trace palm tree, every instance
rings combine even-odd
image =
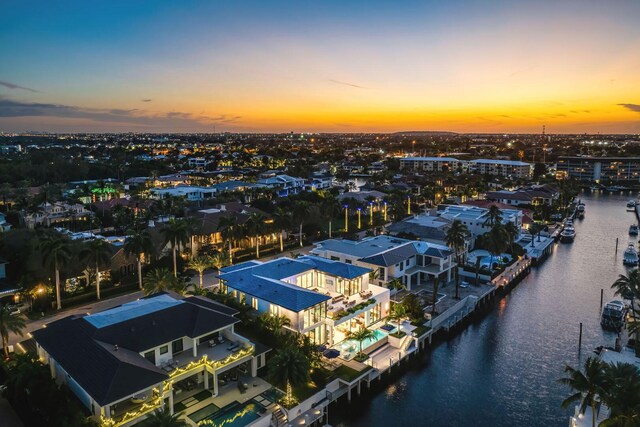
[[[255,212],[250,215],[245,224],[246,230],[248,235],[251,236],[251,235],[255,236],[256,252],[256,258],[259,258],[259,249],[260,235],[264,233],[266,227],[264,215]]]
[[[152,413],[148,414],[146,418],[141,424],[145,427],[182,427],[187,426],[186,422],[180,419],[181,414],[171,414],[169,409],[166,405],[163,409],[158,409]]]
[[[440,276],[439,274],[434,276],[433,283],[432,307],[432,319],[435,315],[436,311],[437,296],[439,288]]]
[[[110,265],[112,253],[110,244],[106,241],[102,239],[95,239],[84,245],[86,246],[84,247],[78,256],[86,263],[87,267],[95,266],[96,282],[96,295],[98,300],[101,300],[100,289],[100,266]]]
[[[529,226],[528,231],[528,232],[531,236],[531,246],[533,247],[535,243],[535,236],[538,232],[539,228],[539,224],[535,223],[533,223]]]
[[[291,225],[291,213],[288,212],[281,208],[278,208],[273,216],[274,223],[274,227],[279,230],[279,234],[280,252],[283,252],[284,248],[283,241],[285,229],[289,229]]]
[[[332,220],[336,217],[341,214],[342,209],[341,205],[337,199],[330,193],[326,193],[321,203],[322,215],[329,220],[328,221],[329,226],[328,231],[329,238],[332,238]]]
[[[623,427],[640,425],[640,373],[636,367],[629,363],[613,363],[604,365],[605,383],[604,389],[600,392],[600,397],[610,409],[609,419],[599,424],[604,427],[609,426]]]
[[[496,205],[492,205],[489,209],[487,213],[487,217],[483,225],[487,225],[492,227],[497,224],[501,224],[503,216],[502,212]]]
[[[373,331],[366,328],[363,328],[358,331],[354,332],[350,331],[347,334],[347,338],[355,340],[359,342],[359,354],[362,354],[362,344],[364,340],[376,338]]]
[[[167,226],[162,229],[161,232],[164,236],[165,244],[170,244],[173,258],[173,271],[174,277],[177,277],[177,247],[186,245],[189,241],[191,231],[186,221],[171,218]]]
[[[400,320],[406,317],[406,313],[407,314],[405,305],[402,303],[394,303],[393,307],[387,317],[388,321],[395,321],[399,330],[400,324]]]
[[[263,313],[258,319],[259,321],[264,327],[275,335],[280,335],[284,332],[284,328],[290,326],[291,322],[289,318],[285,316],[279,315],[272,315],[268,313]]]
[[[225,251],[221,251],[216,253],[210,257],[211,266],[215,268],[219,271],[222,268],[228,265],[229,265],[229,256]]]
[[[9,334],[12,333],[23,336],[23,329],[27,326],[24,317],[10,314],[8,308],[4,306],[0,306],[0,335],[2,339],[2,346],[4,355],[7,360],[9,357],[9,351],[8,344]]]
[[[485,245],[487,249],[491,254],[490,263],[489,269],[492,270],[493,262],[494,257],[500,255],[506,248],[508,244],[509,237],[503,225],[499,224],[495,224],[489,232],[485,233]]]
[[[617,280],[613,283],[611,288],[615,290],[615,295],[619,295],[631,301],[631,313],[633,320],[628,327],[629,333],[635,333],[636,342],[638,341],[638,337],[640,330],[640,324],[638,324],[636,316],[636,310],[634,306],[635,299],[640,297],[640,270],[634,269],[629,272],[628,276],[620,274]]]
[[[231,265],[233,261],[232,246],[234,240],[235,240],[237,228],[238,228],[237,219],[233,216],[226,216],[221,218],[220,218],[217,229],[219,233],[220,232],[222,240],[227,242],[228,248],[229,262]]]
[[[395,289],[397,293],[394,293],[394,305],[397,301],[397,295],[398,291],[406,288],[405,284],[403,283],[401,279],[397,278],[391,280],[388,284],[389,289]]]
[[[299,201],[294,204],[292,211],[292,215],[295,223],[299,225],[299,241],[300,247],[303,247],[303,236],[302,232],[303,228],[303,225],[309,214],[310,210],[309,204],[303,201]]]
[[[60,274],[60,268],[64,266],[71,258],[71,241],[67,238],[56,233],[49,232],[41,236],[39,243],[39,247],[42,252],[44,261],[48,266],[53,267],[54,271],[56,288],[56,302],[58,311],[62,308],[61,301]]]
[[[575,393],[566,398],[561,404],[562,408],[566,408],[575,402],[580,402],[580,411],[583,415],[588,407],[591,407],[592,415],[592,427],[596,427],[597,405],[596,397],[602,392],[605,381],[604,364],[599,358],[590,357],[585,361],[584,368],[584,372],[567,365],[565,369],[567,376],[557,381],[570,387]]]
[[[445,241],[448,246],[454,249],[456,262],[458,266],[454,269],[455,277],[455,298],[459,300],[459,276],[458,267],[460,264],[460,253],[464,250],[466,241],[469,231],[466,225],[459,220],[454,220],[453,222],[447,231]]]
[[[516,225],[512,222],[507,222],[504,226],[505,231],[509,238],[509,248],[512,254],[513,254],[513,244],[519,235],[520,231]]]
[[[310,364],[308,360],[301,351],[296,347],[288,346],[277,350],[276,354],[268,361],[268,374],[270,378],[277,385],[290,384],[294,386],[301,385],[307,382],[309,378]]]
[[[203,289],[203,275],[204,271],[212,266],[212,261],[210,257],[202,256],[191,259],[188,265],[188,267],[198,272],[199,274],[199,287]]]
[[[476,257],[475,264],[475,284],[477,287],[479,283],[480,265],[481,261],[481,257]]]
[[[144,293],[147,295],[171,290],[175,291],[179,291],[180,289],[177,278],[171,274],[169,270],[165,268],[156,268],[147,273],[144,280]]]
[[[143,257],[153,252],[154,246],[149,233],[147,230],[138,231],[128,230],[124,245],[124,253],[128,256],[135,256],[137,261],[139,288],[143,290],[142,261]]]

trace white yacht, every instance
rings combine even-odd
[[[632,224],[629,228],[629,235],[631,235],[635,236],[639,234],[639,228],[637,224]]]
[[[601,318],[601,324],[603,328],[620,332],[626,321],[627,308],[623,302],[618,300],[614,300],[607,303],[603,308]]]
[[[580,202],[577,207],[577,212],[578,218],[584,218],[586,207],[584,203]]]
[[[560,241],[564,243],[570,243],[574,241],[576,234],[576,232],[572,225],[566,225],[564,229],[560,234]]]
[[[628,248],[624,251],[623,262],[624,265],[633,266],[637,266],[639,260],[638,253],[633,242],[628,245]]]
[[[637,203],[635,200],[629,200],[626,205],[627,209],[627,210],[631,211],[635,210]]]

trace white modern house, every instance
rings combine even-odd
[[[382,235],[357,241],[338,239],[330,239],[317,243],[311,253],[321,257],[371,269],[376,272],[374,283],[382,286],[394,279],[400,279],[406,285],[409,290],[414,286],[423,284],[438,276],[441,281],[450,281],[456,264],[453,251],[446,246],[422,241],[409,240],[390,236]]]
[[[224,268],[219,276],[222,290],[261,313],[287,317],[291,323],[288,329],[306,335],[315,343],[332,345],[343,340],[347,332],[356,328],[368,327],[386,317],[389,309],[390,292],[387,288],[370,284],[369,277],[370,269],[314,256],[305,256],[294,259],[285,257],[264,262],[251,261]]]
[[[461,205],[439,205],[437,209],[437,215],[450,221],[459,220],[466,226],[474,238],[489,231],[491,226],[487,224],[489,209],[475,206]],[[512,223],[516,226],[518,230],[522,230],[523,212],[518,209],[501,209],[503,224]]]
[[[212,198],[217,191],[216,187],[206,187],[186,185],[180,185],[173,187],[162,187],[152,188],[150,191],[154,198],[161,199],[169,197],[178,197],[185,198],[189,201],[199,201]]]
[[[256,184],[272,189],[281,197],[285,197],[289,195],[301,193],[305,188],[305,180],[301,178],[292,177],[288,175],[278,175],[271,177],[258,180]]]
[[[160,293],[95,314],[72,315],[53,322],[32,333],[40,360],[50,367],[51,375],[58,383],[66,383],[102,427],[117,427],[134,425],[159,408],[166,407],[173,413],[175,404],[187,395],[192,396],[194,390],[207,391],[212,398],[221,394],[224,374],[232,370],[243,373],[248,378],[256,376],[258,368],[265,364],[264,354],[268,349],[235,333],[234,326],[238,321],[235,310],[203,297],[183,297],[167,293]]]

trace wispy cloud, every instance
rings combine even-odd
[[[151,102],[152,102],[152,99],[142,99],[141,101],[146,103]]]
[[[640,104],[622,103],[616,105],[621,106],[631,111],[640,113]]]
[[[368,89],[364,86],[363,86],[347,82],[337,80],[333,79],[329,79],[329,83],[330,82],[341,85],[348,86],[361,89]]]
[[[0,86],[2,86],[14,90],[12,89],[17,89],[24,90],[35,93],[36,93],[40,92],[36,90],[28,87],[22,86],[9,82],[0,80]]]
[[[206,125],[220,123],[228,124],[237,122],[242,118],[238,115],[225,115],[209,116],[201,114],[195,115],[190,113],[173,111],[166,113],[155,113],[137,109],[106,109],[88,108],[49,103],[35,103],[18,101],[6,98],[0,96],[0,118],[23,117],[54,117],[83,119],[98,122],[106,122],[154,127],[155,126],[171,126]]]

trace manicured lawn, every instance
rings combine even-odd
[[[354,369],[344,365],[342,365],[332,372],[336,376],[348,382],[350,382],[362,375],[366,372],[372,368],[368,365],[364,370],[358,371]]]

